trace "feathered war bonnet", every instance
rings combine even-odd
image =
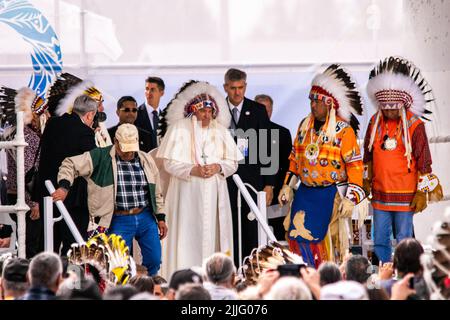
[[[0,86],[0,127],[4,129],[9,126],[13,130],[8,132],[13,132],[16,126],[16,112],[22,111],[24,115],[24,124],[26,125],[30,124],[33,118],[33,113],[39,117],[47,110],[48,106],[42,98],[37,95],[35,91],[27,87],[17,90],[3,86]]]
[[[408,168],[410,164],[412,148],[411,147],[411,138],[408,131],[406,115],[406,110],[423,119],[428,120],[425,115],[433,113],[426,109],[426,105],[434,100],[433,92],[427,81],[423,77],[419,69],[409,61],[403,58],[390,56],[382,61],[371,70],[367,87],[367,94],[378,110],[372,130],[369,147],[371,151],[381,115],[381,110],[400,110],[403,126],[403,135],[405,140],[406,156],[408,160]]]
[[[291,251],[290,251],[288,246],[275,242],[270,242],[269,244],[261,246],[252,250],[249,256],[245,257],[242,265],[238,270],[238,277],[248,285],[253,285],[257,284],[261,276],[268,270],[276,270],[281,265],[290,265],[294,264],[307,266],[302,257]]]
[[[359,122],[355,115],[362,115],[363,111],[363,104],[361,96],[356,87],[355,82],[351,77],[349,73],[338,64],[332,64],[322,73],[315,76],[312,81],[309,98],[322,100],[328,106],[329,110],[326,125],[326,134],[330,141],[334,140],[336,133],[336,115],[340,117],[352,127],[356,134],[359,129]],[[304,121],[300,130],[304,138],[306,130],[312,125],[313,118],[311,113],[305,121]]]
[[[114,234],[108,235],[104,233],[99,233],[89,239],[86,243],[80,244],[76,243],[72,244],[70,249],[67,254],[69,263],[76,265],[82,266],[86,273],[92,274],[99,287],[102,292],[110,285],[125,285],[131,277],[136,274],[136,267],[134,261],[130,255],[129,249],[124,239],[119,235]]]
[[[159,135],[163,137],[169,126],[182,119],[187,117],[191,117],[196,111],[207,107],[212,108],[213,114],[213,118],[225,127],[229,126],[231,119],[231,115],[227,110],[228,108],[224,97],[216,88],[207,82],[192,80],[183,85],[161,114],[161,119],[159,122]]]
[[[53,115],[59,116],[65,113],[71,113],[75,99],[80,95],[85,94],[99,102],[103,101],[102,93],[98,90],[90,80],[83,80],[69,73],[62,73],[57,78],[51,87],[47,94],[47,102],[49,106],[49,112]]]

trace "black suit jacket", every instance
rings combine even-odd
[[[269,150],[270,142],[270,135],[268,134],[270,129],[270,122],[264,105],[258,103],[245,97],[244,100],[239,119],[236,128],[246,131],[250,129],[254,129],[257,135],[257,145],[255,149],[249,144],[250,150],[249,155],[245,159],[245,163],[239,163],[238,169],[236,173],[240,176],[244,183],[249,183],[259,191],[260,191],[267,185],[275,186],[275,177],[268,175],[262,175],[260,169],[271,164],[264,164],[261,162],[260,151],[260,140],[264,138],[260,130],[266,130],[265,138],[267,146],[266,150]],[[257,154],[256,163],[252,163],[252,152]],[[237,141],[238,136],[235,135],[235,141]],[[234,108],[233,107],[230,103],[230,108]],[[237,134],[239,130],[236,131]]]
[[[141,151],[148,152],[153,149],[152,147],[151,134],[147,131],[137,127],[139,138],[139,148]],[[114,141],[115,134],[119,125],[118,123],[117,125],[110,128],[108,130],[109,136],[110,134],[111,141]]]
[[[58,188],[57,181],[57,177],[60,165],[65,158],[81,154],[96,148],[94,131],[88,126],[83,123],[78,115],[73,113],[71,114],[66,113],[59,117],[51,117],[47,123],[41,139],[41,149],[39,165],[39,180],[36,201],[42,201],[42,197],[49,195],[44,183],[47,179],[51,180],[56,189]],[[64,202],[68,208],[87,208],[87,184],[85,179],[80,177],[76,178]]]
[[[275,186],[275,177],[272,175],[261,175],[261,169],[265,166],[270,166],[270,164],[263,164],[259,155],[259,145],[261,140],[264,139],[266,146],[266,157],[268,157],[270,142],[270,136],[269,131],[270,127],[268,115],[264,106],[245,97],[235,132],[235,142],[242,132],[251,129],[255,130],[257,141],[252,143],[249,139],[249,154],[245,158],[245,162],[239,162],[238,169],[236,173],[240,176],[243,182],[251,184],[257,191],[262,191],[265,185]],[[256,220],[251,221],[247,219],[247,215],[250,210],[247,205],[246,201],[242,201],[242,214],[241,218],[242,228],[242,257],[249,255],[252,249],[258,246],[257,224]],[[233,221],[234,261],[237,266],[239,264],[238,257],[238,220],[237,197],[238,189],[231,175],[227,180]],[[252,163],[248,160],[254,160],[252,154],[256,152],[256,163]],[[250,193],[256,203],[256,195],[252,192]],[[265,136],[261,134],[260,130],[265,130]],[[229,107],[233,108],[231,103]],[[243,137],[247,136],[244,133]]]
[[[270,127],[271,131],[278,130],[278,139],[275,139],[275,135],[271,140],[271,156],[275,151],[279,157],[279,162],[278,172],[274,176],[275,180],[274,191],[274,196],[271,205],[279,204],[277,198],[283,184],[286,173],[289,168],[289,157],[292,150],[292,139],[290,131],[286,128],[274,122],[270,122]]]
[[[150,133],[151,150],[157,147],[157,143],[154,142],[157,141],[157,138],[151,124],[146,107],[145,102],[138,107],[138,111],[137,118],[134,124],[137,127],[142,129]]]

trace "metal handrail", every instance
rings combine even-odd
[[[53,227],[54,223],[59,221],[63,219],[74,237],[75,241],[80,244],[86,243],[80,233],[72,219],[64,204],[61,200],[56,201],[55,203],[61,214],[58,218],[53,218],[53,201],[52,197],[45,197],[44,200],[44,237],[45,241],[44,243],[44,247],[46,251],[53,251]],[[55,192],[55,188],[50,180],[46,180],[45,185],[49,193],[52,194]]]
[[[239,175],[233,174],[233,179],[237,186],[239,190],[238,197],[238,225],[239,265],[240,268],[242,264],[242,241],[241,218],[241,211],[240,198],[239,193],[241,193],[251,210],[254,214],[259,224],[259,231],[261,227],[263,231],[258,233],[259,239],[264,232],[271,241],[276,241],[276,238],[270,228],[266,220],[266,213],[265,192],[257,192],[258,196],[258,202],[259,206],[257,206]],[[254,188],[250,186],[253,191],[256,192]]]

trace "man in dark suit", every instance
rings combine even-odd
[[[278,163],[279,165],[277,173],[274,175],[275,179],[274,195],[278,195],[284,182],[284,179],[289,168],[289,159],[292,149],[292,139],[290,131],[286,128],[274,122],[270,121],[271,139],[271,158],[278,157]],[[275,237],[279,240],[285,240],[285,231],[283,225],[285,215],[275,218],[269,219],[269,223],[273,228]],[[271,118],[273,110],[273,99],[269,96],[264,94],[255,95],[255,101],[265,106],[269,119]],[[283,208],[279,208],[277,197],[273,197],[272,201],[269,206],[275,206],[273,207],[278,213],[278,211],[282,212]]]
[[[268,143],[269,119],[264,106],[252,100],[245,98],[246,85],[246,73],[240,70],[234,69],[229,69],[225,75],[224,89],[227,93],[227,101],[232,118],[230,128],[233,134],[238,147],[244,155],[245,160],[239,163],[238,169],[236,173],[240,176],[243,182],[251,184],[257,191],[266,191],[266,203],[271,203],[273,198],[274,178],[272,174],[266,174],[263,169],[271,164],[270,163],[261,161],[267,155]],[[241,217],[242,229],[242,258],[249,255],[252,249],[258,246],[258,240],[257,223],[256,219],[249,220],[247,216],[250,210],[245,200],[242,203]],[[235,264],[239,266],[238,227],[238,222],[237,195],[238,189],[231,176],[227,180],[230,197],[230,201],[233,218],[234,256]],[[257,196],[251,193],[255,201]]]
[[[115,126],[108,129],[108,132],[110,136],[113,142],[117,129],[120,125],[125,123],[134,124],[136,120],[137,116],[138,109],[136,100],[130,96],[123,96],[118,100],[116,113],[119,118],[119,123]],[[139,148],[141,151],[148,152],[152,149],[152,143],[151,136],[150,132],[144,130],[137,127],[138,131],[139,139]]]
[[[99,102],[86,95],[81,95],[75,99],[73,106],[72,113],[66,113],[59,117],[54,117],[50,118],[46,125],[41,141],[41,150],[39,166],[39,181],[37,193],[37,198],[40,203],[40,209],[43,210],[43,197],[50,196],[45,186],[45,180],[50,180],[56,188],[57,184],[57,176],[59,168],[63,160],[67,157],[78,155],[96,148],[94,132],[92,126]],[[89,213],[87,205],[87,182],[82,178],[76,178],[73,185],[64,203],[66,207],[83,238],[87,239],[87,230],[89,219]],[[64,219],[54,224],[54,251],[59,252],[60,245],[63,244],[61,255],[65,255],[75,241]],[[59,216],[59,212],[54,206],[54,215]]]
[[[152,144],[151,149],[156,148],[159,144],[157,136],[157,130],[158,126],[159,118],[161,111],[159,108],[160,99],[164,94],[165,86],[164,82],[161,78],[157,77],[147,77],[145,84],[145,95],[146,101],[141,105],[139,107],[137,118],[134,124],[139,128],[150,132]]]

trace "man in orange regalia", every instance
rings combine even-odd
[[[364,142],[364,164],[365,168],[364,187],[367,194],[372,193],[372,204],[374,211],[374,249],[378,259],[384,262],[391,261],[392,250],[390,238],[393,224],[395,228],[394,238],[399,242],[403,239],[413,236],[413,214],[424,210],[427,206],[427,198],[431,201],[437,201],[443,198],[442,190],[438,178],[432,173],[432,161],[424,123],[419,119],[432,112],[425,108],[426,104],[432,101],[432,90],[417,68],[410,62],[405,59],[394,57],[388,57],[371,71],[367,88],[368,95],[379,111],[371,118]]]
[[[292,202],[290,214],[286,217],[285,222],[290,250],[302,256],[307,264],[317,267],[323,260],[339,260],[349,246],[349,220],[352,215],[353,207],[366,197],[362,188],[363,176],[363,163],[356,136],[359,124],[354,114],[361,115],[363,110],[362,101],[353,81],[348,73],[338,65],[334,64],[313,79],[310,93],[311,107],[311,114],[301,121],[294,143],[293,151],[290,156],[290,165],[279,198],[280,206]],[[298,177],[301,183],[294,195],[293,190]],[[343,185],[343,191],[338,193],[338,185]]]

